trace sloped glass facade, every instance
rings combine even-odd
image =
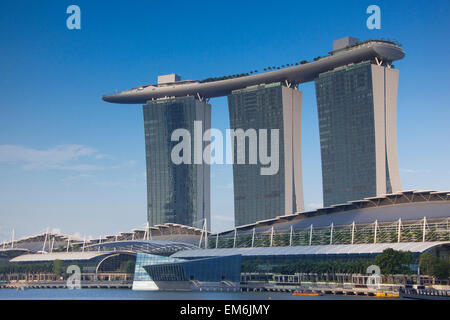
[[[198,225],[200,220],[206,218],[209,225],[210,205],[209,193],[210,183],[210,169],[208,164],[192,164],[173,164],[171,157],[172,148],[180,142],[171,140],[171,135],[177,129],[186,129],[191,135],[191,155],[194,151],[194,121],[202,121],[203,131],[210,128],[211,106],[192,97],[179,98],[149,101],[143,107],[145,134],[146,162],[147,170],[147,186],[148,220],[151,225],[174,223],[191,226]]]
[[[184,261],[184,259],[174,258],[163,256],[149,254],[141,253],[137,253],[135,269],[134,277],[134,281],[151,281],[152,279],[149,275],[144,268],[144,266],[161,264],[178,262],[180,261]]]
[[[261,175],[261,168],[266,166],[261,165],[259,157],[256,164],[250,163],[249,148],[250,139],[245,137],[245,164],[239,164],[237,160],[238,154],[237,139],[232,140],[235,152],[233,162],[235,226],[244,225],[286,214],[290,214],[303,210],[303,193],[301,177],[300,135],[298,131],[298,137],[293,138],[293,127],[300,129],[301,93],[295,89],[289,89],[280,83],[267,84],[234,91],[228,97],[230,121],[230,129],[256,130],[258,143],[256,148],[258,156],[260,151],[259,129],[267,129],[267,145],[268,155],[272,154],[271,145],[271,129],[279,129],[279,156],[278,161],[279,165],[278,172],[272,175]],[[297,176],[292,172],[295,165],[298,171]],[[295,154],[299,159],[294,159],[293,149],[297,150]]]
[[[148,265],[143,267],[153,281],[189,281],[212,282],[219,282],[223,281],[238,282],[240,281],[241,266],[241,255],[234,255],[230,256],[220,257],[186,261],[181,261],[170,263]]]
[[[401,190],[396,149],[395,116],[397,83],[398,71],[375,65],[371,62],[363,62],[358,64],[339,68],[319,75],[315,82],[320,134],[324,207],[380,195]],[[392,186],[393,176],[395,184],[395,191]]]
[[[376,195],[375,144],[374,113],[371,71],[371,63],[367,63],[356,66],[345,68],[320,75],[316,83],[316,88],[319,122],[322,163],[324,206],[346,202],[352,200],[357,200]]]
[[[241,255],[233,255],[221,257],[206,258],[191,260],[154,255],[142,253],[137,253],[134,281],[153,281],[157,282],[164,281],[191,281],[214,282],[228,281],[237,283],[240,281],[241,263]]]

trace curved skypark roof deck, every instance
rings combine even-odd
[[[292,84],[298,84],[314,80],[320,74],[336,68],[354,63],[376,59],[381,62],[391,63],[396,60],[402,59],[405,54],[401,47],[389,41],[375,40],[369,40],[337,51],[331,52],[329,56],[323,57],[314,61],[278,70],[251,75],[222,80],[204,82],[191,80],[159,85],[149,85],[123,91],[121,93],[106,95],[102,97],[103,100],[111,103],[134,104],[144,104],[149,100],[168,97],[198,96],[202,98],[210,98],[224,96],[230,94],[233,90],[237,90],[256,85],[287,81]]]

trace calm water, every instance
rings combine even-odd
[[[279,292],[253,292],[243,293],[239,292],[235,293],[221,292],[184,292],[144,291],[133,291],[129,289],[82,289],[78,290],[60,289],[27,289],[23,291],[19,291],[14,289],[0,289],[0,300],[32,299],[67,300],[130,300],[128,299],[137,300],[266,300],[270,299],[275,300],[360,300],[375,299],[371,297],[339,296],[328,295],[317,297],[304,297],[292,296],[292,294]]]

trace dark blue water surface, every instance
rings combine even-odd
[[[348,300],[371,300],[377,298],[360,296],[338,296],[328,295],[316,297],[302,297],[294,296],[290,293],[276,292],[177,292],[155,291],[133,291],[129,289],[81,289],[77,290],[61,289],[27,289],[20,291],[13,289],[0,289],[0,300],[32,299],[59,300],[150,300],[270,300],[337,300],[341,299]]]

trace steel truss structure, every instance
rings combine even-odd
[[[237,228],[231,236],[230,233],[224,235],[216,234],[213,241],[209,241],[208,248],[241,248],[264,247],[302,246],[315,245],[369,244],[386,243],[427,242],[450,241],[450,231],[449,222],[450,218],[440,219],[428,219],[425,217],[420,220],[399,220],[395,222],[378,222],[377,220],[372,223],[364,224],[336,225],[332,223],[327,227],[320,227],[316,228],[311,224],[309,228],[294,229],[292,225],[289,230],[276,230],[272,227],[271,229],[261,232],[256,232],[254,228],[251,233],[247,232],[240,234]]]

